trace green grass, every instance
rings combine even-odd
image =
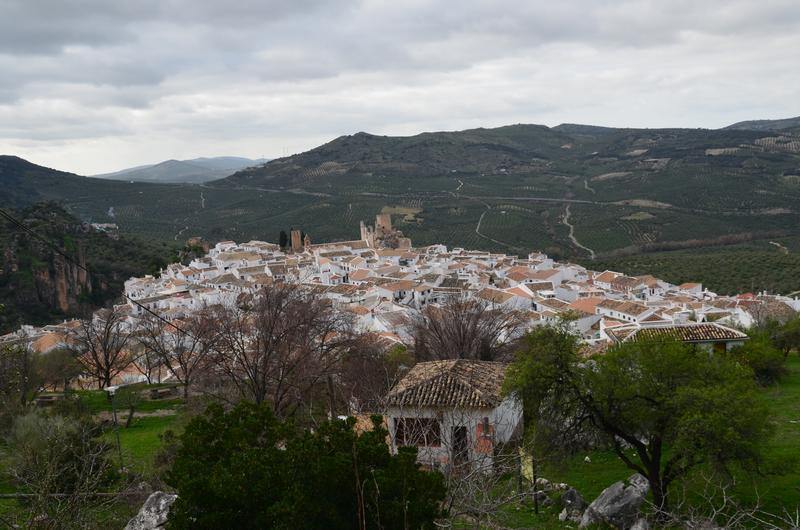
[[[147,392],[149,389],[162,387],[167,385],[153,384],[155,385],[137,384],[126,387],[140,392],[141,400],[136,409],[137,412],[152,412],[165,409],[172,409],[183,403],[183,398],[174,398],[153,400],[147,399]],[[100,412],[112,412],[112,403],[109,401],[107,392],[103,390],[80,390],[76,392],[80,397],[81,401],[88,409],[91,414],[97,414]],[[117,397],[116,406],[118,414],[125,415],[125,408],[118,398]]]
[[[779,512],[784,508],[792,510],[800,507],[800,356],[793,354],[787,362],[789,376],[780,384],[767,390],[766,394],[771,406],[772,419],[775,426],[775,433],[765,451],[764,476],[739,476],[739,484],[735,491],[744,500],[752,504],[759,500],[765,511],[773,513]]]
[[[150,400],[144,397],[150,389],[166,386],[157,384],[151,385],[137,384],[128,387],[140,392],[143,398],[137,406],[133,421],[128,429],[124,427],[128,412],[122,404],[117,401],[117,416],[119,424],[120,445],[123,453],[123,462],[126,467],[146,477],[154,473],[154,459],[161,446],[160,436],[169,429],[180,433],[185,423],[185,418],[182,412],[183,398],[177,398]],[[99,390],[78,391],[81,400],[87,407],[91,414],[108,413],[112,411],[112,406],[105,391]],[[116,430],[113,426],[104,433],[105,438],[114,445],[113,460],[118,461],[116,449]],[[147,414],[165,410],[165,415],[147,416]]]
[[[130,427],[124,428],[122,418],[119,430],[120,444],[122,449],[124,466],[146,477],[151,475],[154,471],[154,459],[162,445],[160,436],[168,430],[180,432],[184,425],[184,419],[181,414],[165,416],[135,417]],[[116,444],[116,434],[114,428],[110,428],[104,435],[112,444]],[[116,460],[116,452],[113,456]]]
[[[0,465],[0,493],[15,493],[16,489],[9,478]],[[0,517],[1,517],[7,514],[11,514],[15,509],[17,505],[16,500],[12,499],[0,499]],[[0,452],[0,456],[2,456],[2,452]]]
[[[770,405],[771,417],[776,430],[763,451],[764,461],[759,474],[740,471],[735,472],[736,485],[731,490],[738,502],[745,506],[758,506],[767,513],[780,514],[785,509],[792,512],[800,507],[800,356],[795,353],[787,360],[788,376],[778,385],[765,389],[764,394]],[[552,465],[542,474],[553,482],[564,482],[576,488],[589,503],[608,486],[633,474],[612,451],[594,451],[575,456],[559,466]],[[516,527],[565,528],[564,524],[553,520],[554,515],[546,510],[537,517],[529,508],[522,506],[520,511],[510,507]],[[672,488],[673,495],[679,494],[682,486],[686,488],[688,501],[698,503],[700,490],[705,486],[700,473],[708,469],[701,469],[688,476],[682,484],[675,484]],[[589,456],[592,462],[584,462],[584,456]]]
[[[154,458],[161,446],[160,435],[169,430],[180,432],[184,425],[185,418],[182,412],[183,398],[152,400],[144,398],[150,389],[166,386],[162,384],[137,384],[127,387],[139,392],[144,397],[137,406],[133,421],[128,429],[124,427],[128,412],[121,403],[117,402],[117,412],[120,442],[125,466],[145,476],[151,475],[154,468]],[[79,391],[81,398],[92,414],[112,411],[112,407],[106,396],[106,392],[101,390]],[[104,435],[112,444],[116,444],[116,429],[112,426]],[[147,414],[165,410],[165,415],[147,416]]]

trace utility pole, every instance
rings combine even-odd
[[[121,447],[119,432],[119,427],[117,419],[117,415],[115,405],[115,401],[114,399],[116,388],[111,389],[106,389],[107,395],[112,407],[112,415],[115,428],[115,434],[118,453],[120,466],[120,471],[124,470],[123,457]]]

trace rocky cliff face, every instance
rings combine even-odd
[[[82,305],[91,299],[93,290],[92,279],[79,265],[86,266],[86,258],[84,250],[80,244],[70,245],[70,249],[60,249],[73,259],[68,259],[42,242],[31,238],[24,232],[4,233],[3,243],[4,247],[2,266],[0,270],[0,293],[4,305],[3,320],[14,320],[14,316],[29,315],[33,322],[38,322],[49,316],[55,317],[76,314],[80,311]],[[73,237],[64,238],[63,235],[55,241],[74,241]]]
[[[92,285],[85,271],[62,256],[53,252],[48,263],[48,267],[37,271],[34,276],[35,290],[37,294],[38,301],[58,309],[65,314],[78,311],[78,301],[82,295],[91,295]],[[83,252],[79,250],[76,254],[78,264],[85,266],[85,257]]]

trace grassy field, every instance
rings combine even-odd
[[[740,498],[752,504],[760,503],[767,512],[776,513],[785,508],[791,511],[800,508],[800,357],[794,353],[787,364],[790,371],[789,376],[780,384],[765,391],[771,406],[772,417],[775,427],[775,433],[765,452],[765,461],[763,467],[764,476],[753,476],[739,475],[735,491]]]
[[[119,428],[120,444],[122,449],[124,466],[145,477],[151,476],[154,471],[154,460],[162,446],[161,437],[168,429],[179,433],[184,425],[184,417],[178,413],[172,415],[143,417],[135,418],[129,428]],[[106,436],[110,443],[115,443],[115,434],[113,430],[108,432]]]
[[[151,400],[147,398],[146,391],[150,389],[163,387],[172,385],[163,385],[155,384],[151,385],[143,384],[136,384],[125,387],[126,389],[139,392],[142,397],[140,402],[136,406],[136,411],[146,413],[166,409],[171,409],[183,403],[183,399],[177,397],[166,399]],[[77,393],[80,398],[82,404],[86,406],[91,414],[97,414],[104,411],[107,412],[112,412],[112,404],[108,397],[107,392],[98,390],[78,390]],[[124,407],[118,400],[115,404],[119,414],[125,414]]]
[[[160,436],[170,429],[179,434],[185,424],[185,416],[183,412],[184,399],[178,397],[166,399],[150,400],[145,397],[137,404],[135,414],[130,426],[124,427],[128,412],[119,400],[116,404],[119,427],[109,426],[104,435],[107,441],[116,447],[116,439],[118,433],[124,466],[134,472],[146,478],[152,476],[154,469],[154,459],[162,445]],[[92,415],[108,417],[112,410],[112,406],[104,391],[92,390],[88,391],[79,391],[80,398]],[[139,392],[141,396],[146,396],[148,390],[165,386],[140,384],[127,387]],[[118,461],[118,453],[114,450],[113,457]]]

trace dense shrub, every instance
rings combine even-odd
[[[168,524],[168,528],[239,528],[332,529],[371,528],[393,529],[412,528],[432,528],[433,520],[441,515],[440,504],[445,494],[442,475],[422,471],[416,463],[416,449],[409,449],[392,456],[386,443],[387,431],[375,422],[372,431],[356,435],[353,420],[326,422],[313,432],[297,430],[275,418],[268,406],[243,403],[226,413],[219,404],[210,406],[204,415],[192,420],[181,437],[173,465],[166,477],[166,482],[176,488],[179,496],[172,509]]]
[[[785,376],[787,372],[784,362],[784,354],[773,346],[768,334],[760,331],[752,331],[749,340],[739,347],[734,349],[732,353],[738,361],[747,366],[754,372],[756,379],[760,385],[766,386],[776,383]]]

